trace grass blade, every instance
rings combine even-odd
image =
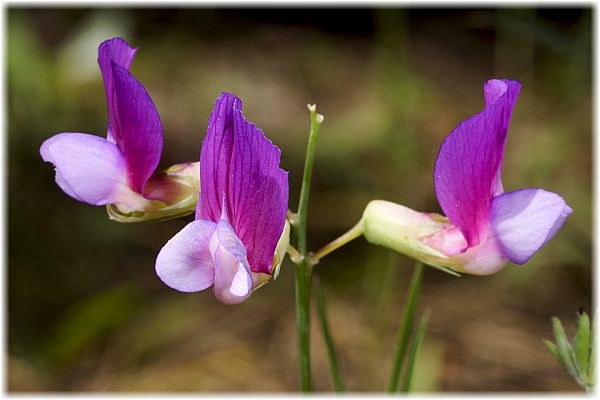
[[[345,387],[339,363],[339,358],[335,348],[329,325],[325,300],[319,279],[315,279],[313,283],[313,291],[316,303],[316,306],[320,323],[321,331],[326,346],[331,375],[334,387],[336,392],[345,392]]]
[[[398,390],[399,380],[408,346],[409,340],[414,318],[414,314],[420,289],[423,271],[424,267],[422,263],[417,262],[412,276],[403,310],[403,320],[398,332],[397,344],[392,371],[388,388],[388,392],[393,393]]]
[[[420,321],[415,334],[408,359],[404,376],[401,392],[408,393],[410,392],[412,384],[412,379],[417,357],[420,349],[425,332],[429,316],[430,315],[424,315],[420,320]]]

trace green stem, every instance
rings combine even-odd
[[[296,325],[299,380],[300,389],[304,392],[309,392],[312,390],[311,379],[310,354],[310,306],[311,284],[312,267],[309,263],[306,257],[296,267],[295,271],[296,283]]]
[[[309,105],[311,125],[305,158],[305,162],[301,189],[295,226],[296,238],[296,247],[302,255],[306,255],[307,250],[306,241],[306,231],[307,217],[308,201],[310,190],[316,143],[320,125],[323,121],[323,116],[316,114],[316,105]]]
[[[399,333],[397,339],[397,344],[393,367],[388,388],[388,392],[395,393],[398,389],[399,380],[407,350],[417,302],[424,267],[422,263],[417,262],[413,273],[411,279],[406,300],[403,309],[403,319],[402,324],[399,329]]]
[[[295,273],[296,281],[296,322],[299,377],[300,389],[305,392],[312,391],[310,367],[310,301],[311,291],[312,265],[307,255],[306,232],[308,201],[310,190],[315,149],[319,128],[323,120],[322,116],[316,113],[316,105],[309,106],[311,126],[306,153],[305,163],[297,215],[292,226],[294,234],[296,248],[302,257],[296,267]]]
[[[334,387],[336,392],[345,392],[345,387],[341,371],[339,364],[339,360],[330,330],[325,300],[322,288],[319,280],[315,278],[314,290],[314,294],[319,318],[320,322],[321,330],[327,351],[330,369]]]

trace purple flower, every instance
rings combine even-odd
[[[138,49],[131,48],[122,38],[113,38],[102,43],[98,50],[98,61],[103,78],[108,110],[108,130],[106,139],[93,135],[81,133],[60,133],[44,141],[40,149],[40,153],[44,161],[54,164],[56,172],[56,182],[65,193],[77,200],[93,205],[117,205],[112,210],[114,214],[126,217],[129,213],[154,212],[180,202],[194,196],[194,182],[185,177],[185,171],[191,164],[180,164],[168,172],[154,174],[160,159],[163,143],[161,120],[152,100],[140,82],[128,71]],[[148,219],[166,216],[160,213]],[[171,209],[166,213],[170,215],[178,212]]]
[[[437,198],[447,218],[436,214],[418,213],[405,207],[388,202],[376,201],[370,204],[365,211],[365,238],[378,244],[385,244],[384,237],[395,230],[397,235],[403,235],[402,243],[390,246],[434,266],[448,267],[457,271],[482,275],[494,273],[504,267],[509,260],[522,265],[555,235],[572,211],[559,195],[542,189],[528,188],[505,193],[501,181],[501,172],[505,143],[512,112],[521,88],[520,82],[508,80],[491,80],[484,83],[485,108],[479,113],[465,120],[454,129],[442,143],[434,169],[434,181]],[[383,218],[389,220],[384,232],[375,225]]]
[[[279,168],[280,152],[264,135],[262,131],[247,121],[242,114],[242,101],[232,94],[222,93],[215,103],[215,107],[210,117],[206,136],[203,142],[200,160],[201,191],[196,211],[196,220],[187,225],[161,249],[156,262],[156,272],[163,282],[174,289],[185,292],[197,292],[213,286],[215,296],[221,303],[234,304],[247,300],[252,291],[275,273],[284,256],[289,234],[286,218],[288,198],[288,173]]]

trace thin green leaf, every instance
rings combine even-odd
[[[553,329],[556,340],[556,344],[558,352],[562,359],[565,367],[570,375],[577,379],[579,378],[579,375],[576,362],[574,353],[565,333],[564,328],[560,320],[556,317],[552,317]]]
[[[558,361],[564,366],[564,362],[561,357],[555,344],[549,340],[543,340],[543,342],[546,346],[547,348]]]
[[[336,392],[344,392],[345,388],[338,357],[330,330],[325,300],[319,279],[315,277],[313,285],[313,291],[316,303],[316,306],[320,322],[321,331],[326,347],[333,384]]]
[[[403,320],[398,332],[397,344],[392,371],[388,388],[388,392],[395,393],[398,389],[400,374],[403,368],[405,356],[407,351],[414,318],[414,314],[420,289],[424,266],[421,262],[417,262],[412,276],[403,310]]]
[[[590,343],[590,358],[588,371],[587,378],[587,382],[589,387],[592,388],[594,387],[595,377],[595,351],[596,353],[595,345],[594,336],[592,333]]]
[[[406,368],[404,375],[403,384],[401,392],[408,393],[410,392],[412,384],[412,379],[417,357],[422,343],[426,328],[429,317],[428,313],[422,317],[417,328],[410,351]]]
[[[585,378],[587,377],[589,368],[590,352],[590,342],[591,338],[590,325],[590,321],[588,315],[583,311],[579,316],[577,323],[576,335],[575,335],[573,344],[577,363],[581,372]]]

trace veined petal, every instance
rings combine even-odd
[[[210,117],[207,134],[204,140],[200,159],[201,165],[201,193],[197,208],[196,218],[217,221],[222,218],[222,209],[226,210],[227,218],[247,251],[247,258],[252,272],[259,272],[270,274],[275,248],[283,230],[286,217],[288,197],[288,180],[287,173],[279,168],[280,152],[255,125],[246,121],[241,112],[242,104],[241,100],[232,94],[222,93],[215,103],[215,107]],[[225,195],[225,207],[221,206]]]
[[[80,133],[62,133],[45,140],[40,149],[40,153],[44,161],[52,163],[55,167],[56,173],[56,181],[63,191],[75,199],[94,205],[101,205],[110,204],[118,200],[120,194],[127,190],[127,172],[126,165],[123,155],[116,145],[98,136]]]
[[[490,212],[492,228],[506,256],[512,261],[518,264],[523,264],[548,241],[555,235],[572,211],[560,195],[540,189],[522,189],[516,191],[505,193],[493,199]]]
[[[127,164],[129,183],[134,191],[141,193],[147,181],[155,170],[160,160],[163,142],[162,133],[162,124],[158,113],[150,97],[141,83],[123,67],[113,61],[112,66],[112,73],[114,88],[114,98],[116,102],[114,120],[114,131],[117,145],[122,150]]]
[[[101,72],[103,78],[106,96],[109,120],[109,125],[107,139],[116,143],[115,132],[115,120],[117,113],[115,109],[117,102],[115,98],[115,94],[113,80],[112,62],[128,70],[138,49],[130,47],[124,39],[118,37],[104,41],[100,45],[98,51],[98,62]]]
[[[512,111],[522,85],[515,81],[503,80],[492,80],[485,83],[485,94],[486,106],[484,110],[459,124],[443,141],[436,162],[434,172],[435,193],[444,212],[453,224],[464,234],[469,248],[475,246],[485,239],[487,232],[490,202],[493,195],[502,192],[500,173],[505,141]]]
[[[157,256],[155,268],[157,274],[162,281],[171,288],[184,292],[194,292],[203,290],[213,285],[215,272],[213,260],[209,248],[211,239],[216,230],[216,224],[209,221],[197,220],[190,223],[165,244]]]
[[[200,198],[197,205],[196,214],[196,219],[205,219],[217,222],[221,217],[222,204],[223,196],[228,193],[229,172],[233,148],[234,135],[233,130],[233,106],[236,101],[241,109],[241,100],[232,94],[223,93],[216,99],[214,109],[211,113],[205,138],[204,137],[200,158]]]
[[[252,271],[270,274],[275,250],[284,228],[288,206],[288,173],[279,168],[280,158],[280,151],[254,124],[247,122],[235,103],[233,112],[235,136],[231,164],[228,197],[230,221],[247,251],[247,257]]]
[[[250,295],[253,287],[253,283],[249,265],[246,256],[246,250],[243,244],[236,235],[230,224],[226,220],[222,219],[218,222],[216,231],[213,235],[210,244],[210,249],[215,267],[214,293],[217,300],[225,304],[237,304],[246,300]]]

